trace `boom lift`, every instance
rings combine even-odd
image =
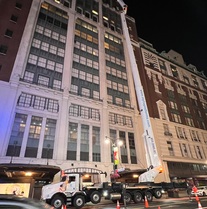
[[[140,175],[139,178],[139,182],[154,182],[154,180],[158,174],[162,172],[162,167],[158,154],[154,138],[154,136],[151,124],[147,106],[145,97],[144,93],[139,74],[138,68],[135,57],[130,38],[126,21],[127,5],[121,0],[117,0],[117,1],[120,5],[122,8],[121,16],[122,26],[123,33],[126,41],[126,45],[131,66],[132,72],[135,88],[137,98],[141,115],[144,131],[143,135],[144,143],[146,154],[146,158],[148,167],[147,171]]]

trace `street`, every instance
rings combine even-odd
[[[127,205],[126,207],[122,204],[120,204],[120,209],[142,209],[146,208],[157,209],[181,209],[179,208],[186,209],[198,209],[196,208],[203,209],[207,209],[207,197],[203,197],[199,198],[200,202],[196,201],[195,197],[191,197],[191,201],[189,198],[190,197],[172,198],[164,198],[164,197],[160,199],[155,199],[147,204],[145,202],[137,204],[132,203],[132,204]],[[103,200],[102,202],[96,205],[89,203],[88,203],[81,209],[116,209],[118,208],[116,204],[115,204],[110,201]]]

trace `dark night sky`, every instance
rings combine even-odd
[[[207,77],[207,0],[136,0],[123,0],[128,5],[128,9],[127,14],[132,17],[136,20],[137,30],[138,36],[152,44],[155,49],[159,52],[165,51],[167,52],[171,49],[181,54],[186,64],[192,64],[196,67],[198,71],[204,71]]]

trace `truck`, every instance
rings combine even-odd
[[[100,202],[103,195],[105,189],[107,190],[110,185],[110,182],[101,182],[102,176],[103,175],[105,176],[106,174],[96,169],[82,168],[75,168],[75,170],[65,169],[62,173],[59,181],[46,185],[42,187],[42,192],[41,199],[51,205],[55,208],[58,209],[62,208],[62,205],[70,206],[74,206],[76,208],[82,208],[87,202],[91,202],[95,204]]]
[[[126,184],[122,182],[112,182],[104,181],[108,175],[106,173],[94,168],[86,168],[78,167],[80,168],[65,169],[59,177],[59,180],[50,184],[46,185],[42,187],[42,195],[41,199],[52,206],[57,209],[61,209],[63,205],[72,206],[78,209],[82,208],[86,203],[91,202],[94,204],[97,204],[101,202],[102,198],[109,200],[115,203],[119,200],[121,202],[127,204],[144,202],[145,196],[150,203],[154,197],[158,199],[162,197],[162,192],[168,189],[185,188],[185,184],[166,183],[162,182],[163,183],[130,183]]]
[[[152,201],[153,197],[158,198],[162,197],[162,185],[155,185],[125,184],[121,182],[112,182],[104,181],[107,174],[100,171],[96,169],[84,168],[73,168],[64,170],[61,175],[59,181],[46,185],[42,187],[42,194],[41,199],[55,208],[58,209],[62,208],[63,205],[69,206],[73,206],[78,209],[83,207],[86,203],[91,202],[94,204],[97,204],[101,202],[102,198],[115,202],[118,200],[127,204],[131,203],[132,201],[136,203],[141,202],[146,195],[148,201]]]

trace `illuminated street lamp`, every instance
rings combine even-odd
[[[111,174],[111,178],[113,178],[115,182],[115,179],[119,177],[118,170],[117,172],[117,167],[119,163],[119,155],[118,150],[119,152],[118,146],[122,146],[123,145],[123,141],[118,139],[113,139],[106,136],[105,138],[105,142],[108,144],[111,143],[113,155],[113,172],[114,172],[112,176]]]

